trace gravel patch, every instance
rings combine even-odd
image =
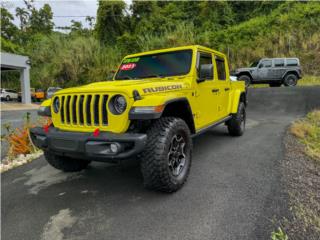
[[[320,238],[320,164],[316,161],[308,157],[304,152],[304,145],[300,143],[297,139],[288,132],[284,140],[285,150],[285,157],[281,167],[282,174],[282,178],[285,188],[285,190],[289,196],[289,202],[290,216],[287,216],[280,221],[283,228],[287,234],[290,240],[319,240]]]

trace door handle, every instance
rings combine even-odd
[[[229,88],[225,88],[225,91],[229,91],[231,89]]]
[[[220,92],[219,91],[219,89],[212,89],[212,93]]]

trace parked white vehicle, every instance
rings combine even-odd
[[[0,93],[1,99],[5,99],[7,101],[13,100],[17,100],[18,98],[18,92],[14,90],[6,89],[1,88],[0,91]]]
[[[235,76],[230,76],[230,80],[233,81],[238,81],[237,77]]]

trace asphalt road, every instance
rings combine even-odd
[[[48,165],[43,158],[13,170],[2,175],[2,236],[4,240],[39,239],[51,239],[55,240],[68,239],[113,239],[147,240],[156,239],[215,239],[219,240],[268,239],[273,228],[272,219],[287,209],[280,179],[279,166],[283,153],[282,139],[286,128],[293,120],[301,116],[314,107],[320,107],[320,88],[280,88],[250,89],[249,99],[247,129],[243,137],[229,137],[224,126],[216,128],[194,139],[193,165],[186,185],[175,194],[164,194],[145,190],[142,185],[142,177],[136,164],[110,165],[98,163],[93,163],[90,168],[79,173],[68,174],[57,171]]]

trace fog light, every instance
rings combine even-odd
[[[111,143],[110,145],[110,149],[112,153],[117,153],[119,151],[120,147],[121,146],[117,143]]]

